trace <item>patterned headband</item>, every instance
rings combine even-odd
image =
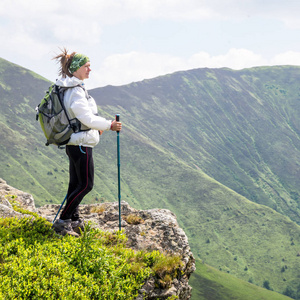
[[[71,64],[69,68],[69,70],[71,73],[72,74],[85,64],[90,61],[88,57],[82,54],[76,53],[73,58]]]

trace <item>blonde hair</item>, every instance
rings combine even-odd
[[[77,52],[73,52],[70,54],[68,54],[68,50],[65,48],[61,49],[60,49],[62,53],[54,57],[53,60],[56,60],[60,65],[59,71],[58,74],[59,75],[65,78],[66,76],[70,77],[74,77],[73,76],[69,70],[73,58],[76,53]]]

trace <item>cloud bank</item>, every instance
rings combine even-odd
[[[119,85],[151,78],[179,71],[200,68],[217,68],[228,67],[236,70],[259,66],[284,65],[300,65],[300,52],[294,52],[290,51],[285,53],[278,54],[269,60],[264,58],[260,55],[246,49],[237,49],[233,48],[223,55],[219,55],[213,56],[206,52],[199,52],[186,59],[174,56],[155,53],[147,53],[133,52],[122,54],[109,55],[103,62],[100,68],[93,73],[91,81],[92,86],[97,86],[114,85]]]
[[[296,38],[300,32],[300,2],[289,0],[285,1],[273,0],[258,1],[220,0],[116,0],[112,1],[96,0],[88,0],[84,2],[77,0],[26,0],[1,0],[0,5],[0,27],[1,57],[34,71],[53,81],[56,77],[57,67],[51,58],[56,55],[60,46],[89,55],[92,62],[92,72],[89,87],[96,87],[110,84],[119,85],[154,77],[181,70],[206,67],[215,68],[226,67],[237,69],[263,65],[279,65],[283,64],[300,65],[300,42]]]

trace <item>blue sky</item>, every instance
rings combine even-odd
[[[65,47],[72,51],[84,53],[90,57],[92,65],[92,74],[86,85],[92,88],[108,85],[121,85],[182,70],[207,67],[227,67],[238,69],[266,65],[300,65],[300,2],[291,0],[280,1],[276,0],[171,0],[87,0],[83,1],[73,0],[0,0],[0,57],[29,69],[53,81],[57,78],[57,65],[50,59],[59,52],[59,47]]]

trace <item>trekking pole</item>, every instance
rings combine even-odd
[[[117,131],[117,158],[118,176],[118,194],[119,212],[119,231],[121,231],[121,195],[120,178],[120,144],[119,131]],[[116,114],[116,120],[118,123],[120,119],[120,115],[118,114]]]
[[[57,213],[52,223],[54,223],[61,209],[64,204],[65,201],[67,197],[67,193]]]

